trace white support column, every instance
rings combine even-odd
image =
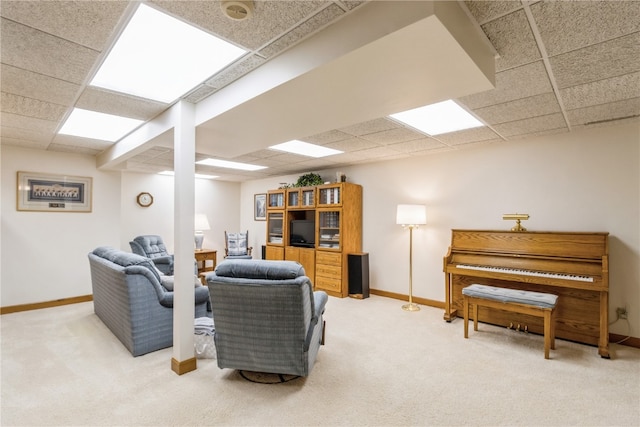
[[[181,101],[176,105],[178,112],[174,130],[174,169],[175,173],[174,200],[174,265],[174,307],[173,336],[173,355],[171,363],[172,370],[180,375],[196,369],[196,361],[194,353],[194,252],[195,158],[195,109],[194,105],[185,101]]]

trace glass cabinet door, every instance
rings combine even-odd
[[[283,237],[284,233],[284,212],[267,212],[268,244],[278,245],[282,245],[284,241]]]
[[[289,189],[291,190],[287,190],[287,207],[290,208],[295,208],[300,207],[300,191],[297,189],[293,190]]]
[[[339,250],[341,246],[340,241],[341,212],[338,210],[328,210],[326,211],[318,211],[318,243],[317,247],[320,249],[334,249]]]
[[[306,207],[314,207],[315,205],[315,191],[314,187],[309,189],[302,189],[301,192],[301,206]]]
[[[340,206],[342,203],[342,187],[339,185],[332,186],[322,187],[318,189],[318,206]]]
[[[270,191],[268,194],[268,205],[267,207],[271,209],[276,208],[276,209],[280,208],[280,209],[284,208],[284,196],[285,192],[286,191],[283,190],[279,191]]]

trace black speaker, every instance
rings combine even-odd
[[[369,258],[368,253],[355,253],[353,254],[348,254],[348,277],[349,297],[361,299],[368,298],[369,296]]]

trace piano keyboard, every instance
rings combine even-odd
[[[472,265],[459,264],[455,267],[462,269],[485,271],[512,274],[552,278],[586,282],[592,282],[594,281],[593,277],[570,275],[571,274],[553,273],[526,270],[512,269],[508,268]]]

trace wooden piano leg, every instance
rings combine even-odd
[[[474,302],[472,306],[473,310],[474,326],[474,331],[478,331],[478,304]]]
[[[469,312],[469,303],[468,299],[465,294],[464,296],[463,294],[463,302],[464,322],[464,338],[468,338],[468,332]]]
[[[545,359],[549,359],[549,355],[551,346],[551,333],[552,335],[551,328],[551,310],[545,310],[544,313],[544,355]]]
[[[598,351],[599,355],[603,358],[610,359],[609,348],[609,341],[608,318],[608,292],[600,292],[600,321]]]

